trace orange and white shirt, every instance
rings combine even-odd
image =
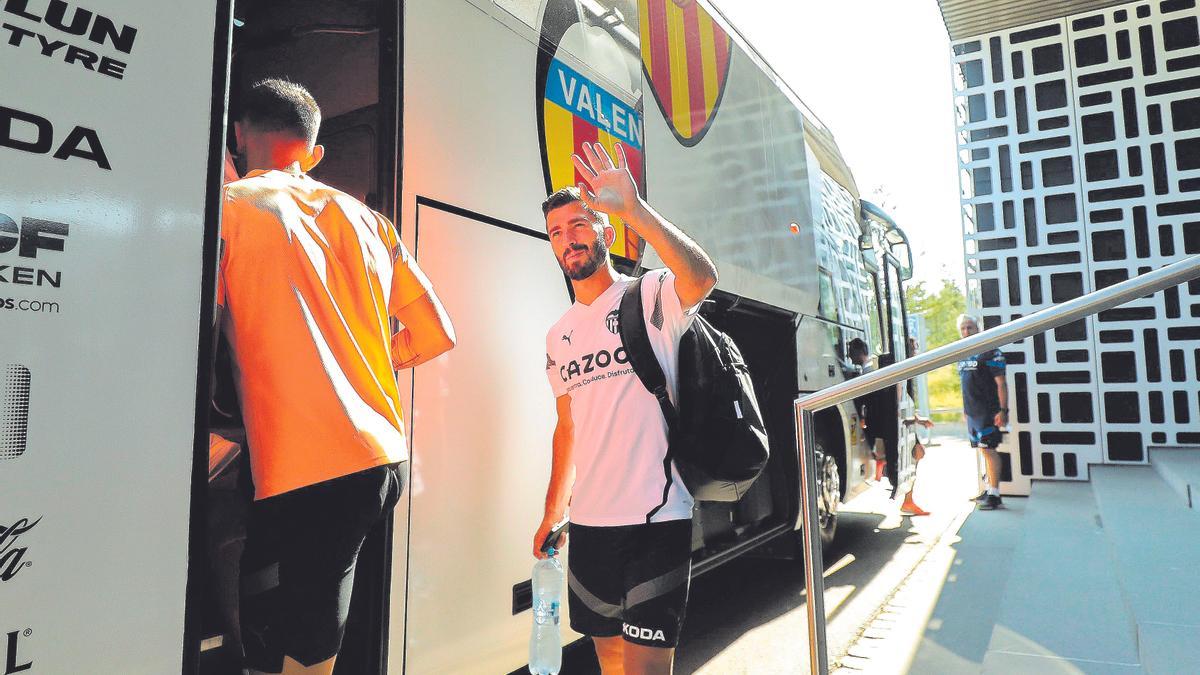
[[[388,463],[408,458],[391,348],[390,316],[425,293],[430,284],[400,241],[390,221],[352,197],[302,174],[272,170],[254,171],[224,187],[220,261],[217,303],[223,307],[222,324],[233,350],[236,378],[247,434],[256,499],[262,499]]]

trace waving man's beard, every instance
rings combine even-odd
[[[590,252],[583,261],[573,260],[571,264],[577,266],[573,268],[569,267],[567,263],[560,259],[560,266],[569,279],[579,281],[589,278],[602,265],[608,260],[608,251],[604,244],[602,237],[598,235],[594,243],[586,249]],[[577,249],[573,247],[564,252],[564,257]]]

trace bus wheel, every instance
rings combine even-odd
[[[838,510],[841,500],[840,471],[835,458],[824,451],[824,443],[818,437],[815,455],[817,470],[817,516],[822,547],[828,547],[834,540],[837,527]]]

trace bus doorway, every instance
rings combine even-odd
[[[886,342],[884,349],[878,360],[879,368],[892,365],[908,357],[908,333],[907,310],[903,290],[904,272],[898,260],[889,252],[883,256],[884,262],[882,273],[884,282],[882,299],[886,325],[883,335]],[[916,441],[915,425],[903,421],[915,419],[915,404],[906,381],[885,392],[876,393],[886,395],[897,411],[895,426],[894,445],[896,456],[888,458],[887,474],[896,494],[901,495],[910,488],[916,472],[913,451]]]
[[[299,82],[311,92],[321,108],[322,121],[318,143],[326,147],[325,159],[310,175],[349,194],[395,221],[398,158],[399,2],[360,0],[240,0],[236,7],[230,86],[229,149],[236,150],[232,124],[238,113],[239,93],[256,81],[270,77]],[[201,603],[200,675],[229,675],[242,672],[238,619],[238,571],[245,533],[244,518],[253,493],[243,423],[233,382],[233,371],[227,342],[221,337],[215,364],[214,403],[209,416],[210,433],[240,445],[243,451],[210,468],[209,490],[205,500],[207,515],[207,567],[197,601]],[[386,662],[391,566],[392,520],[385,520],[368,535],[359,558],[349,620],[335,672],[341,674],[382,672]],[[234,159],[240,175],[248,170],[240,158]]]
[[[713,326],[729,335],[736,343],[748,367],[768,435],[770,455],[767,467],[745,496],[736,503],[700,502],[694,515],[693,542],[695,573],[700,574],[744,552],[792,530],[798,510],[798,471],[793,404],[799,393],[795,319],[792,314],[778,308],[715,290],[700,312]]]

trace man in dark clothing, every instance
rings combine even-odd
[[[860,425],[864,432],[865,439],[875,461],[874,481],[881,481],[886,465],[886,452],[881,448],[876,448],[876,439],[882,440],[879,430],[884,429],[884,423],[880,422],[878,413],[887,409],[886,401],[882,401],[877,391],[857,397],[854,401],[855,409],[859,415]],[[871,358],[870,351],[863,339],[855,337],[847,343],[847,352],[851,361],[858,369],[861,374],[865,374],[875,369]],[[874,420],[870,417],[874,413]]]
[[[1006,367],[1004,355],[998,350],[991,350],[957,362],[957,369],[960,374],[964,414],[972,447],[979,447],[983,453],[987,468],[987,488],[976,499],[981,510],[992,510],[1003,506],[999,490],[1001,462],[997,449],[1002,437],[1001,428],[1008,425],[1008,396],[1005,373]],[[971,316],[964,314],[959,316],[957,324],[961,337],[966,338],[979,332],[978,322]]]

